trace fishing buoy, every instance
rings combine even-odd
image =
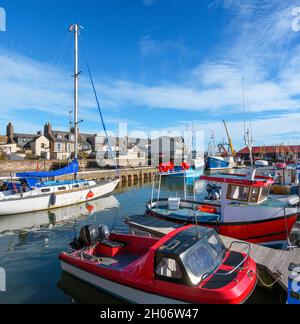
[[[90,199],[94,198],[94,194],[91,190],[87,195],[86,199]]]

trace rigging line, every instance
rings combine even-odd
[[[82,46],[84,58],[87,68],[91,83],[95,97],[99,113],[102,123],[103,128],[107,139],[111,154],[115,164],[116,170],[118,177],[120,176],[120,171],[118,167],[115,155],[112,149],[111,143],[109,139],[107,129],[104,120],[99,99],[97,93],[92,75],[90,67],[88,63],[87,57],[84,45],[81,34],[79,32],[79,38]]]
[[[67,33],[65,38],[60,47],[57,53],[54,57],[52,61],[52,65],[56,68],[58,67],[66,50],[68,44],[71,36],[70,33]]]

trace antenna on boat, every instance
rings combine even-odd
[[[251,168],[253,168],[254,165],[253,160],[252,149],[253,151],[253,144],[252,127],[252,123],[250,123],[250,129],[247,129],[246,124],[246,113],[245,94],[245,79],[243,75],[242,79],[243,89],[243,102],[244,120],[244,141],[247,148],[248,146],[249,151],[249,155],[251,164]]]
[[[78,161],[78,81],[80,72],[79,71],[79,66],[78,45],[78,39],[79,31],[82,27],[78,24],[74,24],[70,26],[69,30],[70,32],[74,32],[74,76],[73,74],[74,80],[74,128],[75,142],[74,157],[75,161]],[[78,172],[74,173],[74,178],[77,179],[77,173]]]

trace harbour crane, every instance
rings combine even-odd
[[[233,145],[232,140],[229,133],[227,125],[224,119],[223,121],[227,135],[230,149],[231,151],[232,156],[234,157],[236,154],[236,152]]]

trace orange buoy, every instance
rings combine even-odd
[[[94,198],[95,195],[94,194],[91,190],[87,195],[86,199],[90,199]]]

